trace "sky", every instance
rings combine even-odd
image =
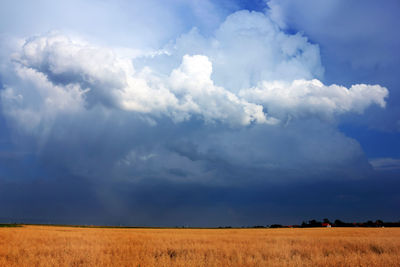
[[[207,0],[133,1],[122,0],[40,1],[17,0],[0,2],[0,222],[150,226],[244,226],[278,224],[299,224],[303,221],[326,218],[353,221],[377,220],[400,221],[400,79],[400,38],[398,34],[400,5],[399,1],[291,0],[233,0],[211,1]]]

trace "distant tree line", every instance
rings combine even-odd
[[[321,221],[318,221],[314,219],[307,221],[303,221],[301,225],[289,225],[273,224],[266,227],[273,228],[299,228],[322,227],[400,227],[400,221],[396,222],[385,222],[379,219],[375,221],[369,220],[365,222],[345,222],[341,220],[337,219],[332,222],[328,219],[326,218]],[[255,226],[252,228],[260,228],[260,226]]]
[[[325,218],[322,222],[314,219],[307,222],[302,222],[302,223],[300,227],[306,228],[307,227],[325,227],[329,225],[333,227],[400,227],[400,221],[396,222],[385,222],[381,220],[377,220],[375,221],[369,220],[365,222],[345,222],[338,219],[337,219],[333,222],[332,222]]]
[[[21,225],[12,223],[5,224],[1,223],[0,226],[1,227],[21,227]]]
[[[332,222],[329,219],[325,218],[321,222],[314,219],[308,221],[304,221],[299,225],[286,225],[278,224],[264,225],[244,226],[240,228],[302,228],[323,227],[400,227],[400,221],[396,222],[385,222],[379,219],[375,221],[369,220],[365,222],[345,222],[341,220],[337,219]],[[218,227],[224,229],[233,228],[230,226],[222,226]]]

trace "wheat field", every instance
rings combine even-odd
[[[16,228],[0,228],[0,266],[400,266],[400,228],[326,228],[302,229],[133,229],[87,228],[48,226],[24,226]]]

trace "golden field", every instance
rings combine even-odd
[[[0,266],[400,266],[400,228],[334,228],[282,229],[133,229],[87,228],[50,226],[25,226],[14,228],[0,228]]]

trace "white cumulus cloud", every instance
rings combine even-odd
[[[28,129],[48,117],[54,117],[57,112],[69,109],[87,109],[97,105],[138,113],[148,116],[150,120],[164,116],[170,117],[175,123],[187,120],[194,116],[201,118],[208,123],[218,121],[232,125],[248,125],[252,123],[262,123],[275,124],[289,115],[294,118],[309,116],[330,117],[335,114],[350,112],[362,113],[364,109],[374,103],[384,107],[388,90],[378,85],[354,85],[349,89],[337,85],[325,86],[317,79],[307,80],[322,73],[318,47],[299,34],[291,35],[285,33],[265,15],[261,13],[242,11],[229,16],[216,32],[214,38],[206,39],[194,31],[177,40],[175,48],[166,52],[153,55],[148,65],[137,69],[134,66],[135,59],[120,55],[112,49],[98,46],[56,33],[29,38],[13,56],[14,79],[6,83],[6,89],[2,94],[6,114],[10,114],[23,125],[30,120]],[[158,67],[165,64],[165,58],[178,60],[180,65],[167,68],[163,71]],[[204,38],[192,51],[187,47],[182,47],[181,43],[187,44]],[[12,106],[16,97],[24,99],[18,105]]]
[[[221,87],[215,86],[211,79],[212,65],[206,56],[196,55],[183,57],[181,66],[172,70],[170,76],[153,73],[150,68],[145,68],[140,71],[135,71],[131,58],[121,58],[110,49],[98,47],[85,43],[76,41],[57,33],[28,39],[17,54],[13,55],[17,86],[14,90],[11,85],[7,85],[8,90],[1,95],[4,102],[10,102],[14,93],[20,95],[36,93],[24,88],[28,86],[37,90],[35,97],[27,99],[25,104],[17,107],[7,106],[12,109],[35,112],[31,105],[41,106],[42,102],[49,101],[57,103],[56,107],[63,110],[66,99],[76,99],[76,103],[67,106],[91,106],[100,104],[109,107],[156,116],[164,115],[169,116],[176,121],[188,120],[192,115],[199,115],[207,121],[221,120],[231,124],[241,124],[245,125],[255,121],[262,123],[269,122],[262,110],[262,106],[245,101],[234,94]],[[17,84],[23,80],[29,84]],[[49,87],[55,88],[46,90],[42,88]],[[48,112],[54,113],[55,109]]]
[[[239,96],[251,102],[261,104],[268,108],[268,113],[278,117],[283,117],[289,115],[295,117],[303,117],[315,114],[330,118],[335,114],[339,114],[347,112],[353,112],[362,113],[369,105],[376,104],[383,108],[385,107],[385,99],[388,95],[388,90],[384,87],[377,85],[356,84],[348,88],[334,84],[329,86],[325,85],[317,79],[311,80],[295,80],[291,83],[279,81],[270,82],[266,81],[262,82],[256,87],[239,91]]]

